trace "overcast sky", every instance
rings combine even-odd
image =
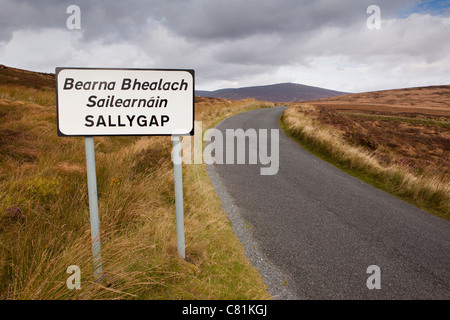
[[[196,89],[205,90],[291,82],[350,92],[358,92],[441,84],[450,84],[450,0],[421,1],[411,0],[227,0],[65,0],[0,0],[0,64],[29,70],[54,73],[56,67],[184,68],[196,70]],[[80,29],[70,30],[67,25],[75,15],[66,12],[69,5],[77,5],[80,9]],[[369,28],[367,22],[374,13],[366,10],[371,4],[380,7],[380,29]]]

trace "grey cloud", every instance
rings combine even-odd
[[[292,34],[307,33],[328,26],[345,27],[358,22],[364,23],[367,18],[366,10],[369,5],[374,4],[373,0],[348,0],[344,1],[328,0],[245,0],[174,0],[166,1],[164,5],[159,6],[150,12],[153,18],[159,20],[167,28],[177,34],[190,39],[207,40],[239,39],[259,34],[276,34],[282,36],[292,36]],[[414,7],[416,1],[406,0],[383,0],[375,2],[381,6],[384,18],[394,17],[400,10],[409,10]]]
[[[344,27],[357,21],[364,21],[366,17],[365,10],[374,1],[368,0],[349,0],[345,1],[325,0],[310,1],[306,0],[190,0],[130,0],[126,1],[118,0],[99,1],[75,0],[0,0],[0,41],[9,39],[13,31],[26,28],[65,28],[67,19],[66,8],[70,5],[77,5],[81,8],[82,18],[83,37],[87,40],[101,39],[105,41],[115,41],[129,39],[137,40],[141,38],[145,30],[152,27],[152,22],[162,25],[169,30],[187,39],[219,41],[225,39],[236,39],[258,34],[275,34],[289,36],[294,33],[307,32],[329,25]],[[383,15],[389,17],[400,8],[410,7],[414,1],[398,0],[384,0],[379,2],[383,9]]]
[[[50,0],[34,1],[12,0],[0,0],[0,41],[9,41],[11,38],[14,31],[23,30],[35,30],[43,28],[47,28],[63,26],[65,27],[67,17],[63,15],[67,7],[61,1],[57,2]],[[60,11],[62,14],[58,14]]]
[[[163,8],[164,22],[165,26],[174,32],[188,38],[199,39],[213,39],[218,40],[243,38],[257,34],[284,34],[289,35],[300,32],[306,32],[317,28],[324,24],[343,25],[349,23],[363,15],[364,6],[361,1],[355,0],[346,1],[344,6],[342,2],[332,1],[310,1],[288,0],[277,1],[271,0],[249,0],[245,1],[233,0],[208,1],[204,0],[193,0],[189,1],[172,1],[171,5]]]
[[[69,16],[66,12],[68,6],[73,5],[79,5],[81,13],[81,22],[84,40],[88,41],[101,39],[106,42],[134,39],[139,38],[147,26],[146,21],[150,15],[149,13],[150,9],[157,6],[158,1],[146,1],[134,0],[126,1],[112,0],[106,1],[68,0],[64,1],[52,0],[0,0],[0,41],[8,41],[11,37],[13,32],[19,30],[37,30],[47,28],[56,28],[66,30],[66,22]]]
[[[329,57],[339,56],[361,65],[369,64],[388,67],[415,59],[419,61],[432,61],[443,59],[449,51],[444,39],[448,23],[444,23],[444,19],[432,19],[423,15],[405,19],[405,13],[409,13],[421,1],[411,0],[349,0],[345,1],[327,0],[171,0],[99,0],[95,1],[81,0],[0,0],[0,57],[15,57],[14,48],[29,48],[24,44],[7,46],[11,41],[13,32],[22,31],[21,37],[14,40],[25,42],[23,33],[48,34],[50,38],[44,42],[46,46],[54,46],[54,52],[38,47],[35,52],[42,52],[44,56],[26,52],[19,53],[24,60],[47,66],[61,61],[67,54],[70,64],[89,65],[100,62],[115,67],[187,67],[196,69],[200,84],[214,80],[222,83],[231,83],[261,77],[268,79],[282,67],[286,68],[302,66],[308,69],[318,58],[327,61]],[[67,13],[66,8],[73,3],[81,8],[81,31],[76,34],[66,28]],[[369,31],[366,26],[367,15],[366,10],[370,4],[380,5],[383,30]],[[60,41],[67,35],[71,41]],[[53,31],[59,37],[51,37]]]

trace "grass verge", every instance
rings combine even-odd
[[[433,214],[450,221],[450,185],[438,176],[432,175],[415,175],[395,165],[383,165],[376,159],[371,151],[365,148],[347,143],[337,131],[323,125],[307,114],[315,108],[310,105],[301,105],[301,107],[289,107],[280,118],[280,125],[284,132],[303,147],[314,154],[344,171],[356,177],[419,207]]]

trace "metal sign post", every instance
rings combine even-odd
[[[181,141],[180,136],[174,135],[172,136],[173,146],[173,152],[174,174],[175,201],[176,211],[176,219],[177,241],[177,246],[178,254],[185,260],[185,246],[184,223],[184,215],[183,194],[182,171]]]
[[[96,281],[99,281],[102,277],[101,247],[100,240],[99,220],[98,209],[98,200],[96,176],[95,153],[94,138],[91,136],[86,136],[85,141],[86,159],[88,188],[89,198],[90,220],[91,232],[92,248],[94,271],[94,276]]]

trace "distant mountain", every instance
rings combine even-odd
[[[239,100],[247,98],[253,98],[257,100],[275,102],[289,102],[320,99],[348,94],[348,93],[299,84],[291,83],[283,83],[279,84],[236,88],[222,89],[214,91],[196,91],[196,96],[207,97],[223,98],[231,100]]]

